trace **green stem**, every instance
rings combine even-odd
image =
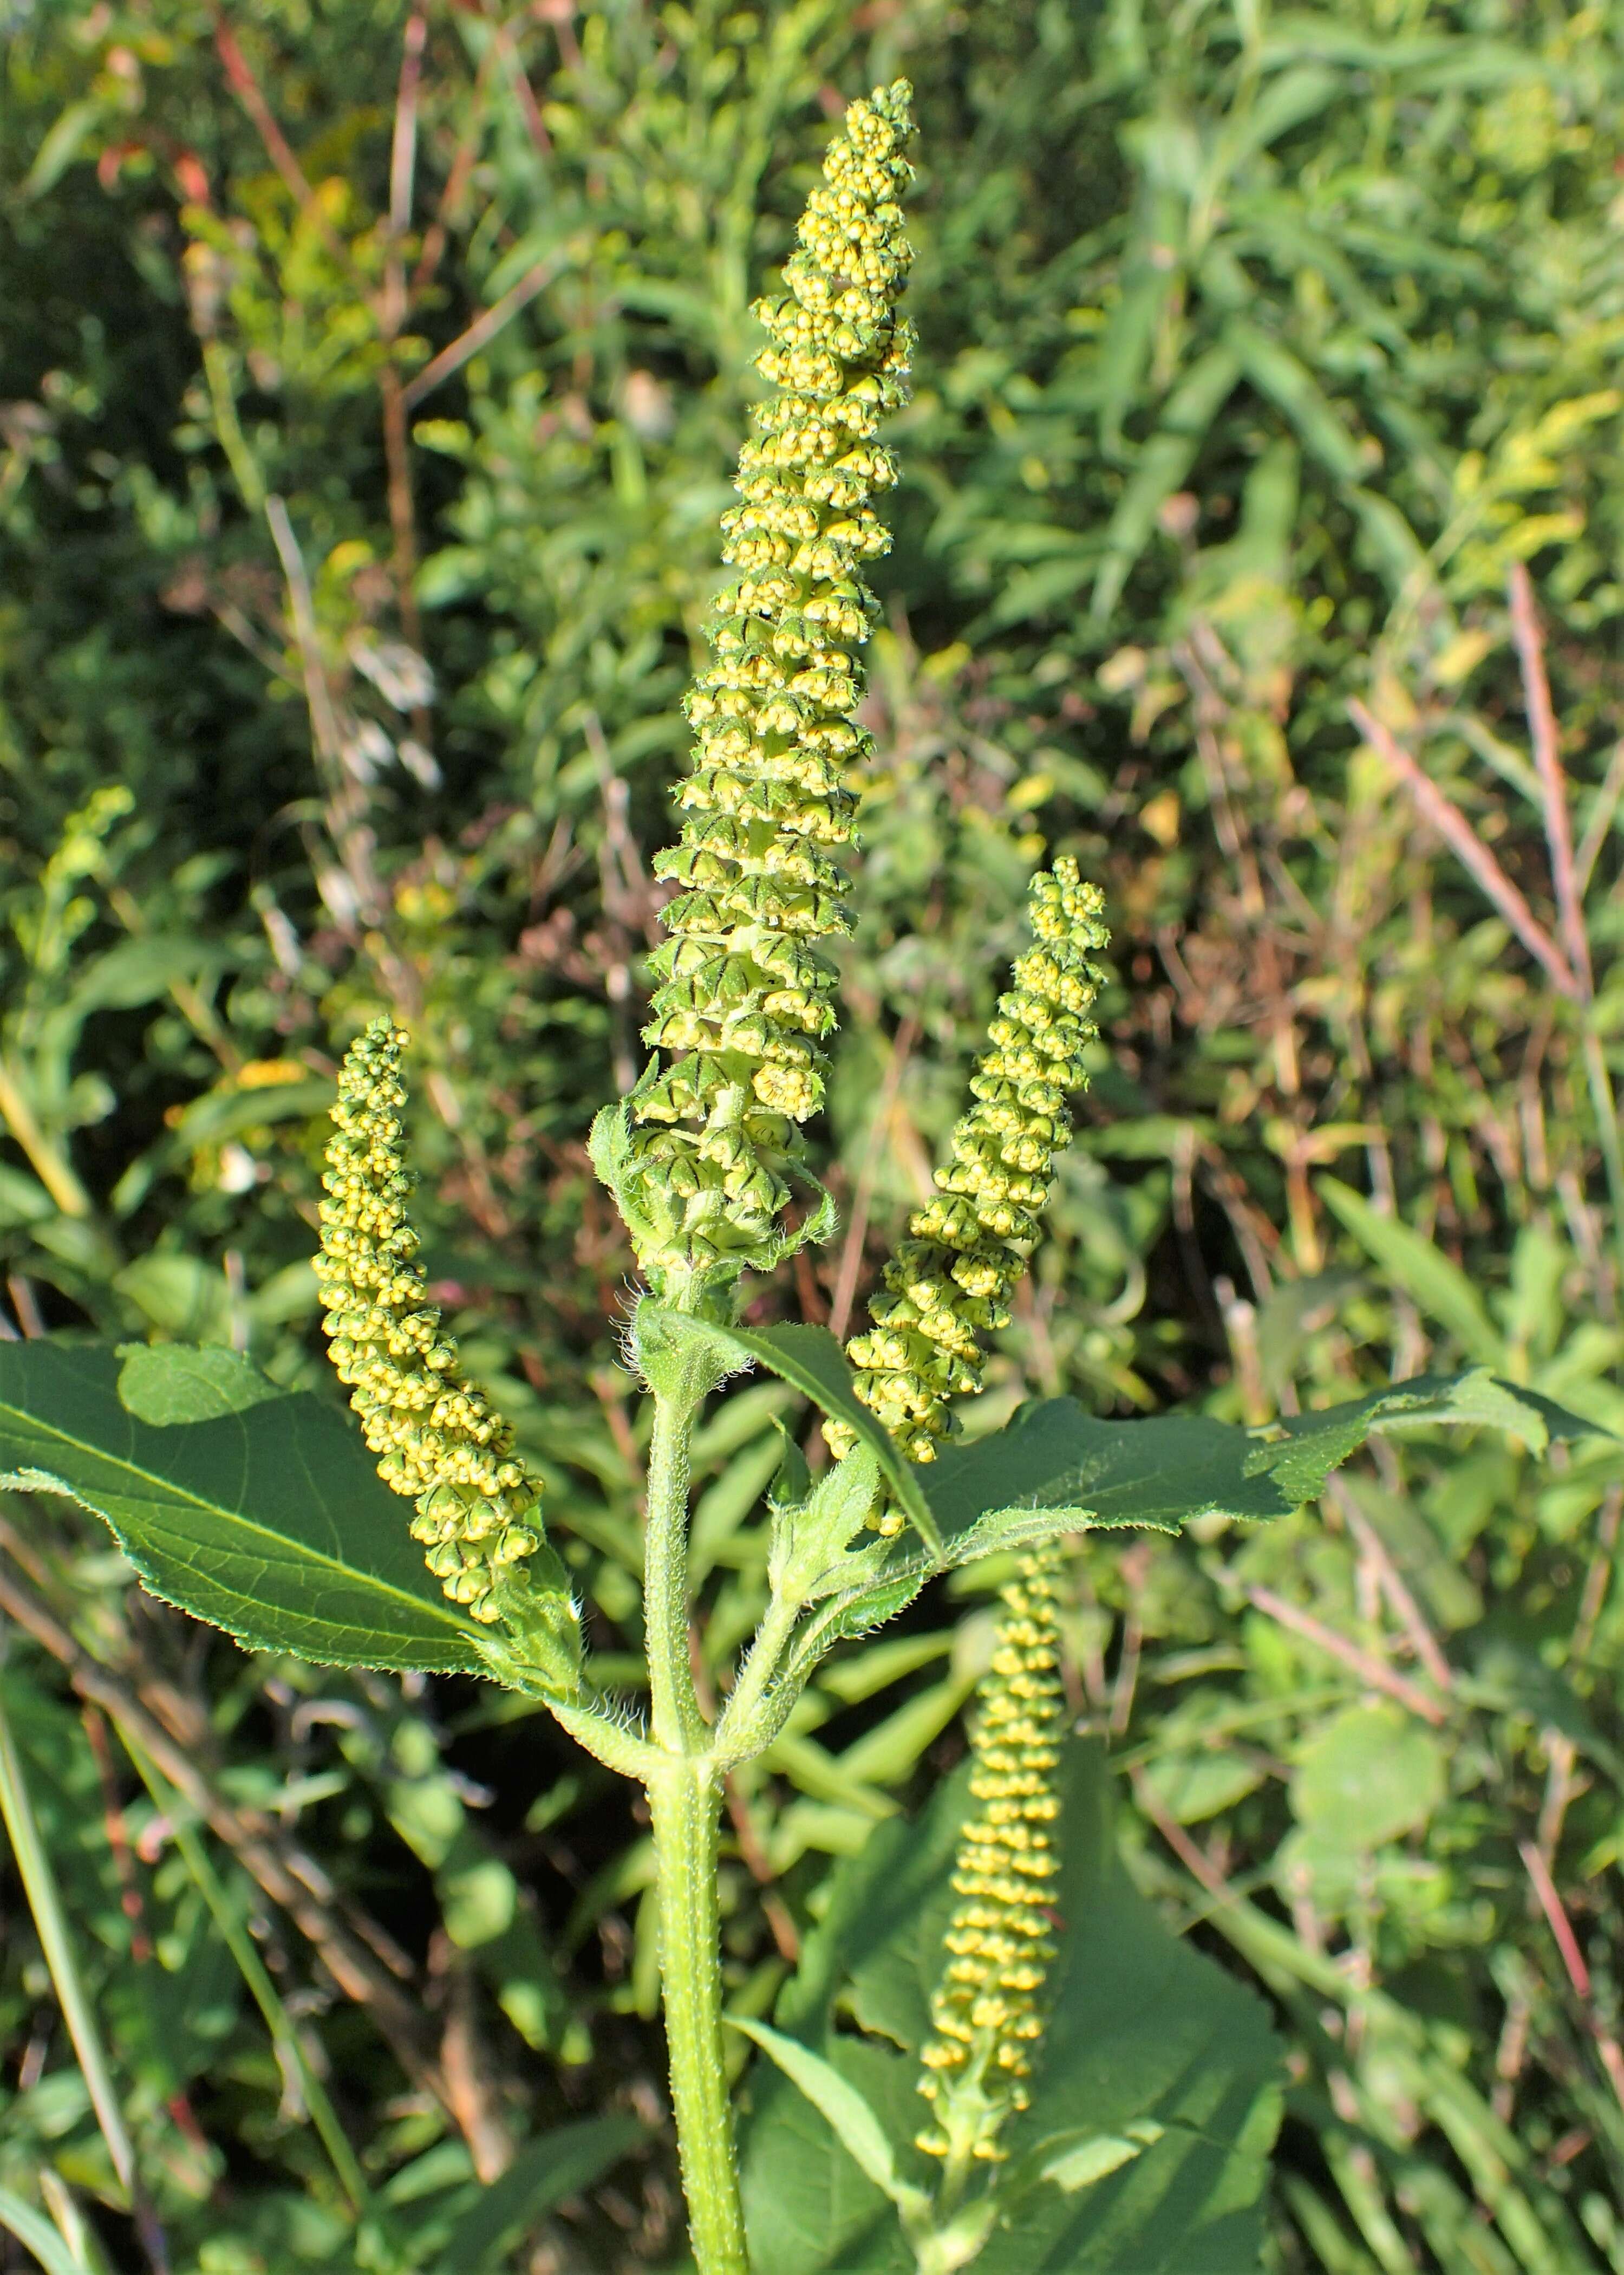
[[[64,1156],[45,1134],[20,1086],[4,1062],[0,1062],[0,1120],[22,1151],[63,1216],[86,1220],[94,1213],[92,1200]]]
[[[1620,1148],[1617,1104],[1602,1044],[1593,1027],[1593,1011],[1587,1006],[1582,1037],[1582,1051],[1609,1190],[1613,1239],[1620,1268],[1620,1279],[1615,1301],[1620,1307],[1624,1307],[1624,1153]]]
[[[693,1754],[702,1750],[708,1734],[694,1688],[690,1648],[687,1570],[687,1531],[691,1439],[699,1401],[655,1392],[647,1484],[644,1589],[645,1640],[650,1678],[652,1733],[656,1745],[675,1755]]]
[[[124,1742],[156,1807],[169,1821],[183,1858],[226,1944],[280,2053],[296,2075],[311,2120],[328,2153],[336,2176],[358,2218],[368,2211],[370,2194],[364,2173],[330,2101],[307,2059],[294,2026],[180,1799],[126,1733]]]
[[[257,514],[263,507],[267,495],[265,485],[241,428],[235,401],[233,374],[228,355],[218,341],[205,341],[202,350],[202,360],[218,437],[242,499],[251,513]]]
[[[709,1763],[675,1761],[649,1785],[659,1906],[660,1950],[670,2078],[684,2188],[689,2210],[691,2238],[699,2275],[748,2275],[721,2029],[721,1921],[717,1882],[720,1831],[720,1788]]]
[[[761,1622],[749,1654],[718,1722],[714,1751],[720,1766],[729,1769],[765,1750],[759,1720],[768,1686],[777,1670],[802,1607],[799,1599],[789,1594],[775,1593]]]
[[[22,1765],[4,1708],[0,1705],[0,1810],[42,1951],[82,2075],[116,2174],[134,2203],[136,2193],[133,2152],[94,2017],[77,1963],[57,1882],[38,1828]]]

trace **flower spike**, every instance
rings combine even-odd
[[[1082,1053],[1098,1033],[1090,1014],[1103,978],[1090,956],[1108,945],[1099,888],[1080,881],[1076,861],[1063,856],[1030,883],[1030,911],[1035,944],[1016,963],[970,1085],[977,1101],[954,1128],[948,1165],[935,1171],[938,1197],[910,1219],[910,1235],[884,1270],[882,1289],[868,1303],[872,1329],[852,1336],[846,1347],[857,1392],[912,1462],[930,1462],[951,1426],[949,1401],[980,1390],[985,1360],[979,1335],[1008,1324],[1007,1296],[1027,1268],[1057,1155],[1071,1137],[1066,1097],[1086,1084]],[[845,1425],[825,1422],[824,1435],[838,1456],[850,1448]],[[880,1529],[900,1531],[902,1516],[890,1509]]]
[[[753,415],[758,435],[741,450],[736,485],[743,502],[723,517],[724,558],[741,573],[720,598],[709,637],[713,657],[685,701],[697,737],[696,765],[679,794],[685,817],[679,843],[657,858],[656,873],[684,888],[664,912],[668,940],[653,959],[660,985],[644,1038],[663,1054],[631,1098],[631,1129],[617,1152],[613,1181],[652,1285],[675,1299],[783,1252],[780,1220],[803,1149],[799,1129],[823,1100],[822,1042],[834,1028],[833,971],[816,943],[847,930],[843,873],[830,855],[852,839],[850,770],[870,744],[849,717],[861,692],[855,654],[878,608],[861,572],[891,541],[869,501],[897,480],[893,455],[875,439],[882,417],[904,401],[913,333],[896,309],[912,254],[901,231],[911,89],[902,80],[850,105],[802,219],[782,296],[756,304],[770,338],[756,364],[774,392]]]
[[[404,1206],[412,1183],[402,1148],[400,1054],[407,1038],[381,1018],[353,1042],[342,1066],[323,1183],[319,1286],[333,1364],[346,1387],[384,1483],[417,1504],[410,1529],[447,1596],[482,1625],[494,1626],[519,1607],[523,1565],[543,1546],[539,1490],[514,1454],[511,1427],[462,1375],[455,1343],[442,1329],[439,1309],[427,1299],[416,1233]]]
[[[920,2092],[933,2105],[933,2121],[918,2137],[918,2146],[964,2173],[974,2159],[994,2161],[1006,2155],[998,2136],[1008,2116],[1028,2107],[1031,2058],[1044,2026],[1041,1996],[1054,1949],[1050,1932],[1058,1867],[1052,1831],[1060,1812],[1055,1778],[1064,1699],[1057,1668],[1057,1544],[1048,1543],[1023,1557],[1018,1577],[1004,1588],[996,1651],[980,1692],[980,1712],[974,1730],[971,1793],[982,1807],[963,1833],[952,1885],[961,1899],[945,1936],[946,1962],[931,2005],[934,2035],[923,2050]]]

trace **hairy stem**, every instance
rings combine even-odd
[[[656,1745],[673,1754],[692,1754],[701,1750],[707,1734],[693,1683],[690,1654],[687,1571],[687,1527],[691,1440],[698,1399],[656,1390],[653,1398],[653,1421],[647,1482],[644,1591],[646,1648],[650,1676],[652,1731]]]
[[[649,1786],[659,1901],[660,1951],[672,2098],[691,2242],[699,2275],[748,2275],[721,2029],[721,1921],[717,1884],[721,1788],[708,1762],[674,1761]]]
[[[770,1684],[781,1663],[803,1605],[797,1595],[775,1591],[717,1726],[715,1750],[718,1760],[728,1769],[756,1757],[771,1740],[761,1729],[761,1714]]]

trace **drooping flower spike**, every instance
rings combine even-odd
[[[429,1300],[405,1204],[412,1180],[404,1163],[400,1054],[406,1039],[389,1020],[378,1020],[352,1044],[343,1063],[323,1183],[319,1285],[332,1361],[351,1399],[384,1483],[417,1504],[410,1529],[448,1597],[486,1627],[503,1620],[524,1565],[543,1545],[539,1489],[514,1453],[511,1427],[461,1372],[456,1344],[442,1329],[439,1309]]]
[[[1058,1545],[1051,1542],[1023,1557],[1019,1576],[1004,1588],[995,1652],[981,1689],[972,1742],[971,1795],[980,1806],[962,1833],[952,1884],[959,1901],[945,1937],[945,1964],[932,2001],[933,2037],[923,2050],[920,2092],[932,2104],[932,2121],[918,2136],[918,2146],[963,2173],[974,2160],[996,2161],[1007,2154],[999,2136],[1008,2118],[1029,2105],[1028,2081],[1045,2021],[1042,1995],[1054,1949],[1051,1930],[1059,1867],[1054,1836],[1060,1809],[1056,1783],[1064,1700],[1058,1668],[1056,1616]]]
[[[831,853],[852,839],[850,774],[870,745],[849,718],[861,694],[855,657],[877,608],[861,570],[891,542],[870,501],[896,481],[893,455],[875,439],[882,417],[904,401],[913,333],[897,309],[911,255],[901,229],[911,89],[902,80],[850,105],[802,219],[782,296],[756,305],[770,338],[756,364],[774,392],[753,414],[758,436],[742,450],[736,484],[743,502],[724,517],[724,558],[741,573],[717,601],[710,667],[700,673],[685,703],[697,738],[696,766],[679,794],[685,815],[680,843],[657,858],[656,871],[685,888],[664,912],[669,940],[653,960],[660,985],[644,1038],[665,1055],[632,1097],[633,1126],[614,1182],[654,1292],[682,1301],[708,1281],[774,1260],[803,1124],[822,1103],[822,1043],[835,1025],[832,968],[816,944],[847,929],[844,875]]]
[[[1067,1096],[1086,1085],[1082,1053],[1098,1033],[1090,1014],[1103,977],[1090,957],[1109,944],[1099,888],[1080,881],[1076,861],[1063,857],[1029,886],[1033,946],[1016,961],[970,1084],[976,1101],[954,1128],[948,1164],[934,1173],[939,1195],[910,1219],[910,1238],[900,1245],[868,1307],[872,1327],[850,1338],[846,1353],[857,1373],[857,1392],[913,1462],[930,1462],[951,1426],[949,1401],[980,1390],[985,1358],[980,1336],[1008,1324],[1007,1297],[1025,1270],[1039,1234],[1039,1215],[1047,1199],[1054,1159],[1071,1137]],[[852,1437],[842,1424],[825,1423],[825,1435],[836,1455],[849,1451]],[[900,1530],[901,1517],[890,1510],[880,1529]]]

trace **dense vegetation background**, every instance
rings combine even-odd
[[[1081,1133],[984,1413],[1061,1387],[1121,1415],[1189,1401],[1251,1421],[1441,1363],[1478,1360],[1624,1428],[1616,1077],[1624,1063],[1619,795],[1624,785],[1624,13],[1552,0],[1349,0],[1297,12],[1255,0],[774,0],[757,7],[380,0],[0,0],[0,1124],[4,1331],[230,1340],[283,1378],[325,1387],[310,1258],[323,1114],[339,1049],[382,1006],[411,1024],[432,1277],[471,1362],[518,1419],[604,1649],[634,1669],[636,1409],[613,1336],[629,1258],[583,1151],[592,1112],[633,1074],[668,797],[757,337],[750,314],[844,99],[904,69],[922,121],[912,309],[924,334],[866,717],[878,737],[829,1127],[843,1234],[796,1271],[796,1304],[842,1327],[929,1175],[1043,850],[1073,851],[1107,888],[1115,977]],[[334,2183],[283,2041],[298,2031],[376,2187],[434,2253],[479,2183],[506,2174],[493,2241],[533,2274],[673,2264],[682,2235],[661,2097],[647,1844],[633,1803],[524,1701],[246,1656],[139,1594],[88,1520],[13,1497],[0,1522],[1,1689],[72,1904],[153,2203],[128,2222],[16,1889],[0,1958],[0,2183],[55,2211],[90,2203],[113,2266],[230,2274],[351,2264]],[[1125,1854],[1168,1914],[1269,1994],[1287,2049],[1272,2263],[1280,2275],[1566,2275],[1624,2267],[1624,1622],[1618,1462],[1386,1441],[1315,1513],[1265,1534],[1079,1544],[1069,1634],[1077,1716],[1110,1739]],[[838,1858],[957,1756],[998,1572],[979,1568],[888,1639],[833,1661],[766,1765],[736,1784],[726,1893],[737,2007],[766,2010]],[[712,1659],[748,1629],[764,1552],[744,1519],[777,1462],[779,1386],[734,1394],[703,1440]],[[602,2108],[638,2120],[623,2160],[577,2194],[525,2142]],[[188,1762],[203,1846],[153,1810],[124,1736]],[[201,1853],[269,1971],[259,2002],[206,1903]]]

